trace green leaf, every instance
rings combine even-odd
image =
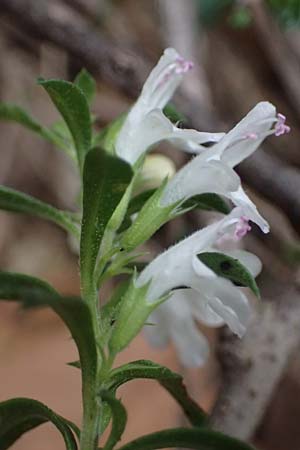
[[[239,29],[243,29],[248,27],[251,25],[253,18],[248,8],[244,6],[236,6],[233,10],[232,14],[230,15],[228,19],[228,23],[234,28]]]
[[[95,146],[99,146],[103,148],[108,152],[115,155],[115,145],[116,139],[121,128],[122,127],[128,113],[123,113],[98,133],[94,138],[93,145]]]
[[[118,312],[109,343],[109,348],[112,354],[115,355],[126,347],[138,333],[141,329],[150,313],[160,304],[162,300],[150,303],[146,301],[146,295],[150,284],[146,284],[138,289],[135,285],[135,273],[127,290],[121,300]]]
[[[195,428],[191,429],[179,428],[161,431],[143,436],[132,441],[119,448],[118,450],[153,450],[171,448],[188,448],[200,450],[253,450],[255,449],[251,446],[238,440],[220,433],[203,429],[199,429]]]
[[[79,230],[77,226],[73,221],[69,213],[58,209],[31,196],[10,188],[0,185],[0,209],[17,213],[24,213],[40,217],[44,219],[52,221],[67,231],[79,238]]]
[[[0,120],[4,120],[17,123],[21,125],[31,131],[60,148],[66,151],[70,155],[68,156],[74,157],[70,148],[62,138],[53,130],[51,130],[37,122],[32,116],[19,106],[13,104],[5,103],[0,103]]]
[[[101,316],[103,323],[104,329],[110,330],[117,317],[117,316],[122,298],[126,292],[130,284],[129,280],[125,280],[117,286],[113,292],[111,297],[107,303],[101,308]]]
[[[201,210],[216,211],[224,214],[228,214],[230,212],[230,208],[227,203],[222,197],[217,194],[211,193],[200,194],[192,197],[183,203],[182,208],[201,209]]]
[[[179,203],[172,204],[166,207],[161,207],[160,202],[167,180],[165,180],[162,184],[159,189],[155,190],[153,194],[145,203],[131,226],[124,233],[121,239],[121,244],[127,251],[131,251],[146,241],[162,226],[176,216],[176,208]]]
[[[14,398],[0,403],[0,450],[5,450],[11,446],[22,434],[48,421],[52,422],[61,433],[65,443],[67,450],[76,450],[77,448],[76,442],[68,422],[60,416],[54,413],[53,411],[43,404],[35,400],[24,398]]]
[[[143,192],[142,192],[131,199],[129,204],[128,209],[127,215],[131,215],[136,213],[140,211],[140,210],[157,189],[150,189]]]
[[[77,361],[73,361],[66,364],[68,365],[75,368],[80,369],[81,369],[81,366],[80,361],[76,360]]]
[[[192,425],[199,427],[207,424],[208,419],[207,415],[188,394],[181,375],[173,372],[169,369],[165,367],[148,360],[138,360],[114,369],[111,374],[109,389],[115,392],[118,387],[127,382],[138,378],[147,379],[152,379],[156,380],[169,392],[182,408],[187,417]]]
[[[112,450],[121,438],[126,426],[127,418],[127,414],[125,409],[121,402],[114,397],[110,392],[106,391],[101,391],[100,394],[101,399],[105,402],[108,403],[112,413],[112,426],[110,434],[104,446],[104,450]]]
[[[81,89],[85,96],[87,100],[88,104],[91,104],[95,96],[96,90],[96,84],[95,80],[92,76],[86,69],[82,69],[75,78],[74,83]]]
[[[81,171],[83,168],[85,157],[91,147],[92,132],[91,127],[91,120],[87,100],[81,89],[73,83],[61,80],[46,80],[40,79],[39,83],[47,92],[68,126],[68,127],[73,138],[77,154],[78,163]]]
[[[199,17],[202,23],[202,24],[206,25],[210,27],[214,26],[215,24],[223,18],[227,10],[234,4],[234,0],[199,0],[197,1],[199,12]]]
[[[20,301],[27,306],[49,306],[58,314],[70,331],[78,349],[82,371],[83,389],[85,398],[92,397],[95,393],[93,392],[97,369],[97,352],[93,327],[93,322],[89,308],[87,304],[79,298],[71,297],[62,297],[47,283],[39,279],[21,274],[5,272],[0,272],[0,299],[16,301]]]
[[[292,28],[300,28],[300,15],[299,0],[269,0],[265,3],[267,3],[271,11],[277,19],[282,27],[287,29]]]
[[[168,103],[163,110],[163,112],[165,115],[171,122],[176,123],[180,122],[183,123],[187,121],[186,117],[181,113],[177,110],[177,109],[172,103]]]
[[[83,179],[83,212],[81,242],[80,262],[83,291],[88,298],[93,287],[93,278],[95,266],[101,242],[107,225],[113,214],[120,202],[132,178],[133,174],[131,167],[126,162],[107,153],[98,147],[90,151],[87,156],[84,168]]]
[[[253,292],[256,296],[260,297],[259,289],[254,278],[245,266],[240,263],[239,260],[225,254],[216,252],[206,252],[197,255],[198,259],[207,266],[219,276],[231,280],[234,284],[238,286],[249,287]]]

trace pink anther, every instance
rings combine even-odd
[[[235,240],[239,240],[245,236],[251,229],[251,227],[249,224],[249,219],[245,216],[241,216],[237,224],[235,229],[234,236]]]
[[[185,60],[182,56],[178,56],[176,59],[176,66],[175,73],[178,74],[186,73],[193,68],[194,64],[192,61]]]
[[[280,113],[278,113],[277,116],[277,122],[275,126],[275,136],[278,136],[283,135],[290,132],[291,128],[287,125],[285,124],[286,118],[287,117]]]

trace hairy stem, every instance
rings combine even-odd
[[[99,432],[100,414],[101,408],[100,399],[97,398],[97,394],[100,389],[100,382],[98,374],[101,368],[102,358],[100,351],[98,349],[98,368],[94,378],[94,382],[87,385],[84,379],[82,380],[83,386],[82,392],[83,402],[83,414],[82,429],[80,443],[80,450],[95,450],[98,448]],[[101,336],[101,327],[98,303],[98,294],[96,289],[89,291],[89,295],[84,298],[90,306],[92,316],[95,338],[97,342],[97,349]]]

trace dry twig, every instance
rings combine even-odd
[[[141,79],[139,75],[144,72],[145,66],[142,60],[136,55],[130,54],[127,49],[118,47],[100,33],[87,25],[79,24],[75,26],[69,22],[59,20],[55,17],[51,17],[43,7],[41,3],[34,0],[1,0],[1,14],[5,14],[13,20],[17,25],[21,27],[31,36],[41,40],[50,42],[67,51],[70,55],[79,60],[81,64],[85,66],[94,73],[98,74],[107,82],[112,84],[131,96],[136,96],[141,85]],[[136,69],[138,65],[139,70]]]
[[[299,289],[295,287],[281,285],[276,283],[276,290],[281,292],[279,296],[271,302],[265,302],[243,340],[225,336],[221,348],[221,361],[223,365],[223,372],[225,377],[222,390],[212,416],[212,423],[218,429],[242,439],[251,439],[257,427],[261,422],[273,392],[279,382],[293,352],[299,344],[300,338],[299,322],[300,312]]]

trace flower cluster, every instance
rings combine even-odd
[[[269,226],[245,192],[234,167],[254,152],[268,135],[279,136],[291,130],[285,123],[285,116],[276,113],[275,107],[270,102],[259,102],[229,133],[209,133],[179,128],[164,115],[163,110],[185,74],[193,67],[192,63],[183,59],[174,49],[168,48],[147,78],[140,96],[129,112],[119,132],[115,146],[117,155],[134,166],[139,159],[149,148],[163,140],[167,140],[180,149],[196,155],[166,183],[161,194],[159,207],[164,208],[180,204],[193,196],[205,193],[214,193],[224,196],[232,202],[234,207],[230,214],[218,221],[196,232],[156,257],[138,276],[135,282],[137,289],[147,285],[147,302],[154,302],[167,294],[170,297],[151,313],[150,320],[155,326],[146,326],[146,334],[155,345],[164,345],[171,339],[174,343],[184,364],[190,366],[201,365],[205,359],[208,350],[206,341],[197,328],[196,319],[210,326],[219,326],[226,323],[234,333],[241,337],[245,332],[252,313],[246,294],[229,279],[218,275],[200,260],[198,256],[205,252],[214,252],[222,238],[239,240],[251,230],[250,221],[256,223],[265,234],[269,231]],[[256,256],[245,251],[237,250],[224,253],[243,264],[255,278],[261,270],[261,263]]]

